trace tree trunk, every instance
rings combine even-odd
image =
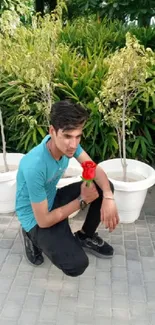
[[[49,6],[49,8],[50,12],[54,10],[57,4],[57,0],[48,0]]]
[[[2,112],[0,108],[0,122],[1,132],[2,140],[3,152],[4,166],[5,172],[8,172],[9,170],[8,163],[7,165],[6,152],[6,145],[4,131],[4,127],[3,123]]]
[[[35,0],[35,9],[37,13],[41,13],[42,17],[44,14],[44,0]]]
[[[149,15],[142,15],[142,14],[138,16],[138,26],[141,27],[149,27],[150,26],[151,18]]]

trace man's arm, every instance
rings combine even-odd
[[[109,228],[109,231],[113,231],[118,223],[119,222],[119,218],[116,205],[114,199],[113,194],[110,187],[109,181],[106,174],[105,173],[101,168],[100,166],[97,166],[96,171],[96,175],[95,180],[96,182],[102,190],[103,192],[103,198],[100,212],[101,216],[101,221],[104,222],[106,228]],[[75,159],[77,159],[79,163],[89,160],[93,161],[85,151],[81,151],[83,152]]]
[[[34,215],[38,224],[40,228],[47,228],[56,224],[61,221],[65,219],[71,214],[76,211],[80,209],[80,204],[78,199],[76,199],[65,205],[61,207],[55,209],[50,212],[48,210],[48,204],[47,199],[41,202],[37,203],[35,203],[31,202],[32,207]]]

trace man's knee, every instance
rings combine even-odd
[[[66,269],[62,271],[66,274],[66,275],[74,277],[82,275],[88,266],[89,264],[89,260],[87,256],[87,255],[84,254],[83,256],[78,259],[76,259],[76,261],[72,264],[71,268],[66,270]]]

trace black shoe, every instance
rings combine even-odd
[[[103,241],[101,237],[98,236],[98,233],[95,233],[92,238],[86,236],[86,235],[79,231],[78,230],[75,234],[75,237],[80,241],[81,245],[86,252],[89,252],[96,256],[100,258],[109,258],[113,257],[114,251],[113,247],[108,244],[107,242]]]
[[[28,261],[29,262],[34,265],[37,266],[41,265],[44,261],[44,259],[42,255],[42,251],[35,246],[32,242],[28,235],[24,229],[20,229],[20,232],[23,243],[23,245],[25,249],[25,256]]]

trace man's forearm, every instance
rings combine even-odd
[[[105,196],[109,196],[107,195],[113,196],[107,176],[103,170],[100,166],[97,166],[96,169],[96,175],[95,180],[98,185],[102,190],[103,191]]]
[[[80,203],[78,199],[76,199],[63,206],[53,210],[46,215],[44,222],[42,225],[42,228],[47,228],[56,224],[67,218],[70,215],[80,209]]]

